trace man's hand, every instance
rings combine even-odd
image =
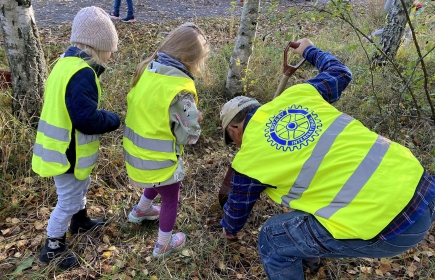
[[[310,40],[306,38],[302,38],[295,42],[300,44],[299,47],[293,50],[293,53],[298,54],[302,57],[302,55],[305,49],[309,46],[314,46],[314,45],[311,40]]]
[[[238,239],[236,235],[231,234],[227,234],[225,228],[223,228],[223,233],[227,240],[232,241],[237,241]]]

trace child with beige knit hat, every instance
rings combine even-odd
[[[46,242],[40,253],[39,259],[44,263],[55,262],[58,267],[66,269],[79,263],[73,252],[65,252],[67,249],[65,241],[69,223],[69,230],[71,234],[89,230],[102,225],[107,221],[103,218],[93,220],[87,215],[86,196],[90,183],[90,175],[97,161],[99,148],[99,134],[116,130],[120,125],[120,119],[116,114],[99,108],[101,92],[99,77],[105,70],[104,66],[113,52],[117,50],[118,38],[116,30],[108,14],[100,8],[93,6],[81,9],[75,17],[72,26],[70,46],[57,62],[47,80],[44,96],[44,103],[38,127],[36,141],[34,147],[32,161],[32,169],[42,177],[54,177],[58,200],[48,222]]]

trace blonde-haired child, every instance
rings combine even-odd
[[[199,124],[202,119],[202,114],[197,108],[197,95],[194,80],[203,70],[209,51],[209,45],[203,32],[194,23],[185,23],[172,31],[163,41],[152,56],[140,63],[132,80],[132,88],[127,97],[127,111],[123,141],[125,162],[130,181],[132,185],[144,188],[144,192],[139,201],[128,216],[131,222],[138,223],[144,220],[152,220],[159,219],[159,227],[158,238],[152,255],[157,258],[165,256],[172,252],[180,249],[185,245],[186,237],[184,233],[180,232],[172,234],[176,219],[178,208],[180,185],[184,175],[183,161],[181,157],[186,144],[195,144],[199,138],[201,130]],[[161,197],[161,207],[151,204],[159,193]]]

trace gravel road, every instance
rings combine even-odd
[[[229,0],[133,0],[135,11],[135,18],[140,22],[159,22],[179,19],[188,20],[194,20],[195,18],[225,16],[235,13],[240,16],[242,6],[239,1]],[[94,5],[100,7],[109,12],[113,9],[113,0],[102,0],[98,1],[86,0],[34,0],[32,3],[35,14],[35,18],[38,26],[48,26],[66,24],[70,24],[76,14],[81,8]],[[127,5],[125,0],[121,0],[120,16],[125,17],[127,10]],[[231,2],[237,2],[236,8],[231,11]]]

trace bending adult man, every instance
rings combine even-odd
[[[228,239],[233,239],[245,223],[256,201],[263,190],[275,202],[290,207],[296,211],[273,216],[267,220],[259,235],[258,249],[264,268],[269,279],[303,279],[303,260],[320,258],[361,257],[385,257],[399,254],[414,246],[423,239],[435,216],[435,179],[428,174],[408,149],[369,130],[358,121],[334,108],[330,103],[337,101],[352,78],[349,69],[333,56],[316,48],[309,39],[301,39],[295,52],[317,67],[320,73],[316,77],[289,88],[271,102],[262,105],[253,98],[241,96],[228,101],[220,111],[225,143],[234,142],[240,149],[232,163],[231,191],[224,209],[225,214],[221,222]]]

